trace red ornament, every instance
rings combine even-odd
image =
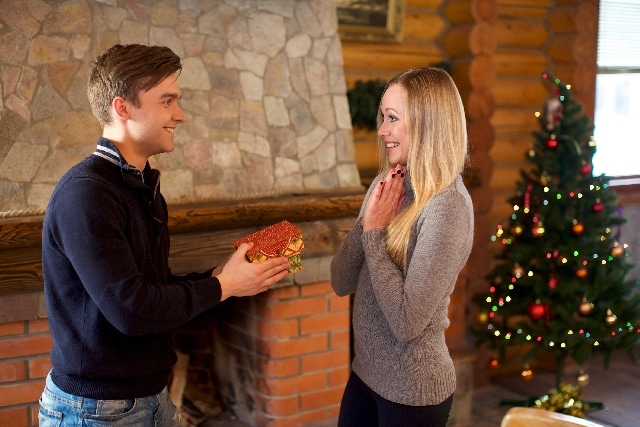
[[[551,276],[549,280],[549,287],[550,289],[554,289],[556,286],[558,282],[558,278],[554,276]]]
[[[592,169],[592,165],[588,163],[586,163],[582,165],[581,171],[584,176],[586,176],[590,174]]]
[[[558,143],[554,136],[551,136],[546,142],[546,148],[550,150],[555,150],[557,147]]]
[[[543,304],[538,300],[535,300],[537,301],[531,303],[528,307],[527,312],[530,318],[535,321],[542,319],[545,315],[545,308]]]
[[[604,208],[604,204],[598,199],[597,199],[595,204],[592,207],[593,212],[597,213],[602,212]]]

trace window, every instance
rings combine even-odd
[[[596,82],[596,92],[594,126],[594,137],[598,145],[593,161],[594,174],[605,174],[613,177],[632,176],[640,176],[640,25],[640,0],[600,0],[597,61],[598,71]]]

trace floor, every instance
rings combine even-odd
[[[640,366],[633,363],[626,352],[614,352],[608,369],[603,368],[602,358],[593,358],[584,368],[589,377],[589,382],[582,390],[583,401],[603,408],[587,411],[585,418],[612,427],[640,427]],[[511,405],[507,405],[505,401],[527,401],[532,397],[546,394],[555,384],[555,372],[534,373],[533,378],[527,382],[517,375],[493,380],[489,385],[478,389],[474,392],[472,411],[473,427],[499,427],[502,418]],[[575,384],[579,368],[567,368],[563,381]]]

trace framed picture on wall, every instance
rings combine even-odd
[[[380,42],[401,42],[403,38],[403,27],[405,8],[405,0],[335,0],[337,12],[340,36],[344,40]]]

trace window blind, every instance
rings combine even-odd
[[[613,71],[640,71],[640,0],[600,0],[597,58],[597,63],[600,72]]]

